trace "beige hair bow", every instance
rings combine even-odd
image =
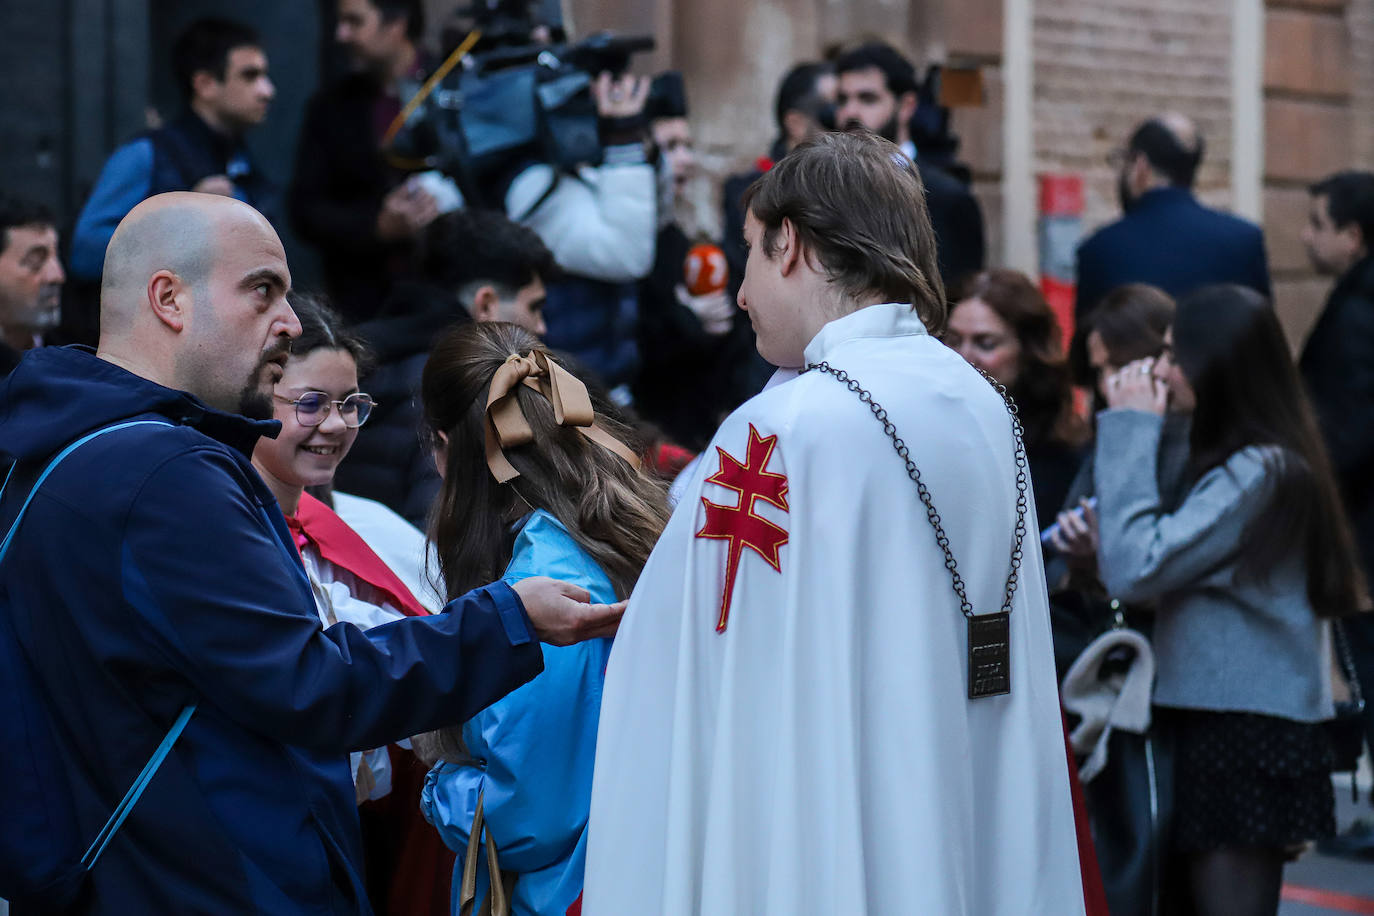
[[[489,468],[497,482],[504,483],[520,476],[505,455],[504,449],[533,442],[534,433],[520,406],[515,390],[516,386],[522,384],[542,394],[552,404],[557,424],[576,428],[583,436],[616,454],[638,470],[640,460],[628,447],[595,424],[595,414],[585,385],[555,361],[536,350],[525,356],[512,354],[493,376],[487,397],[485,413],[485,453]]]

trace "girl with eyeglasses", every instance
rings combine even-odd
[[[283,426],[276,439],[260,439],[251,458],[254,466],[276,498],[292,532],[324,627],[346,622],[365,629],[409,616],[421,616],[429,613],[404,583],[328,505],[306,492],[307,487],[328,486],[372,409],[372,398],[359,390],[359,368],[369,360],[363,341],[345,329],[339,316],[317,299],[293,295],[292,304],[302,326],[273,397],[276,418]],[[426,769],[406,747],[394,746],[350,754],[362,824],[373,908],[380,913],[432,912],[435,904],[446,905],[452,857],[420,817],[415,802]]]

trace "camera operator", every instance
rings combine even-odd
[[[601,73],[592,85],[605,157],[599,166],[584,165],[567,172],[545,162],[531,161],[520,167],[503,195],[507,216],[537,231],[566,276],[549,286],[544,312],[549,346],[572,354],[598,375],[621,403],[640,363],[636,335],[638,304],[636,285],[653,267],[657,221],[655,170],[647,161],[644,145],[645,110],[650,84],[648,78]]]
[[[291,217],[299,236],[315,245],[321,256],[326,288],[339,310],[354,323],[376,316],[395,279],[408,271],[413,240],[438,215],[462,201],[453,184],[437,175],[413,176],[387,162],[381,150],[381,138],[405,100],[417,92],[427,68],[418,43],[424,29],[424,9],[420,0],[338,0],[335,40],[348,51],[355,69],[311,98],[304,120],[290,200]]]

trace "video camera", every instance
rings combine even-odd
[[[472,26],[481,36],[471,53],[438,84],[397,133],[390,151],[424,167],[438,169],[451,176],[468,195],[490,186],[501,173],[523,159],[544,162],[563,169],[602,162],[603,152],[592,85],[599,73],[623,74],[634,54],[654,49],[654,40],[647,36],[619,36],[603,31],[576,43],[557,43],[562,26],[538,21],[532,0],[488,0],[467,10]],[[537,33],[554,39],[556,43],[539,43]]]

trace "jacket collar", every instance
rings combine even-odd
[[[1133,214],[1149,210],[1158,209],[1182,205],[1198,205],[1190,189],[1178,187],[1169,186],[1149,190],[1141,195],[1128,213]]]
[[[1330,297],[1333,301],[1357,294],[1362,294],[1369,297],[1374,297],[1374,255],[1368,255],[1351,267],[1338,281],[1333,289]]]
[[[887,303],[864,307],[827,323],[804,350],[804,362],[808,365],[828,360],[837,349],[851,341],[867,338],[889,338],[907,336],[925,336],[928,332],[912,305],[904,303]]]
[[[245,149],[241,136],[233,136],[220,133],[213,128],[191,109],[187,108],[170,126],[175,128],[213,152],[220,159],[227,160]]]
[[[276,437],[281,425],[275,420],[257,421],[213,408],[187,392],[168,388],[97,357],[88,347],[47,347],[27,352],[16,369],[0,383],[0,451],[19,460],[45,457],[80,435],[100,427],[155,414],[181,425],[189,426],[249,457],[259,437]]]

